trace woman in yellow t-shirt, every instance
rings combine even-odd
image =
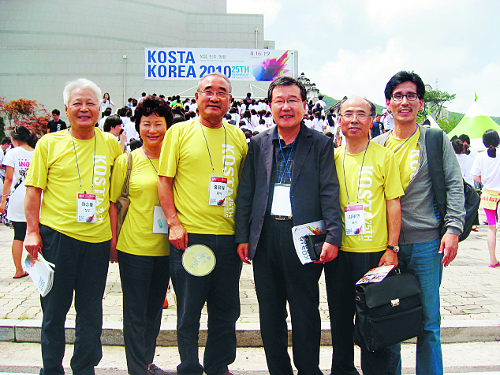
[[[172,124],[173,120],[171,109],[165,100],[158,97],[149,96],[137,106],[135,113],[135,126],[143,142],[142,147],[132,151],[132,165],[129,183],[129,193],[130,205],[119,235],[116,234],[117,211],[115,203],[120,196],[127,172],[129,158],[128,154],[123,154],[116,160],[111,180],[110,205],[110,216],[113,235],[111,242],[111,261],[118,260],[123,294],[123,319],[125,348],[129,374],[145,373],[158,368],[153,363],[157,336],[159,332],[163,305],[169,281],[169,248],[166,222],[159,204],[157,188],[159,158],[163,140],[168,127]]]

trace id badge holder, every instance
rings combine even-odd
[[[91,194],[84,192],[78,192],[77,195],[77,216],[76,221],[80,223],[96,223],[96,194]]]
[[[161,206],[157,205],[155,206],[154,207],[153,228],[153,233],[158,234],[168,234],[169,230],[165,214]]]
[[[209,180],[209,200],[207,204],[217,206],[224,207],[226,206],[227,188],[227,178],[217,175],[211,174]]]
[[[290,197],[290,190],[291,184],[274,184],[274,190],[273,199],[271,209],[271,215],[280,216],[286,216],[291,217],[292,213]]]
[[[365,229],[365,216],[364,205],[360,203],[360,204],[351,205],[347,205],[344,209],[345,213],[345,226],[346,236],[349,236],[363,234]]]

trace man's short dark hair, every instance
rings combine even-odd
[[[6,137],[2,138],[2,139],[0,143],[1,145],[8,144],[10,144],[8,145],[12,144],[11,139],[10,137]]]
[[[411,82],[415,84],[417,88],[417,94],[419,99],[423,99],[425,94],[425,85],[422,80],[420,76],[412,71],[413,72],[404,71],[400,71],[393,76],[389,81],[386,86],[384,93],[387,100],[391,99],[394,89],[400,84],[406,82]]]
[[[122,124],[123,123],[119,115],[115,114],[116,115],[111,115],[107,117],[104,123],[103,128],[104,132],[108,132],[113,128]]]
[[[307,99],[307,92],[303,84],[295,78],[287,76],[280,76],[272,81],[269,87],[268,92],[268,99],[271,103],[272,99],[272,96],[274,88],[279,87],[290,86],[294,85],[298,87],[299,87],[302,101],[306,101]]]
[[[103,116],[107,116],[111,115],[112,111],[113,110],[109,107],[108,107],[104,110],[103,115]]]
[[[125,117],[128,109],[129,109],[129,108],[125,106],[126,107],[122,107],[117,110],[117,114],[121,117]]]
[[[60,110],[56,109],[53,109],[51,113],[52,113],[53,116],[54,114],[59,116],[60,114]]]

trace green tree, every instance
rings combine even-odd
[[[448,133],[454,129],[462,119],[465,116],[462,114],[452,114],[450,117],[446,118],[440,118],[436,119],[436,121],[441,128],[447,133]]]
[[[424,98],[424,109],[425,113],[432,113],[436,119],[436,120],[441,117],[441,113],[444,107],[445,108],[444,103],[450,102],[454,100],[457,94],[450,94],[444,91],[429,89],[431,90],[426,90]]]

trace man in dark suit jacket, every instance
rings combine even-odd
[[[269,87],[268,96],[276,126],[261,133],[251,140],[236,199],[235,234],[239,257],[248,264],[253,259],[254,277],[259,304],[261,332],[270,373],[291,375],[293,371],[287,351],[288,338],[286,302],[288,301],[292,320],[292,330],[294,350],[294,364],[300,373],[319,374],[319,351],[321,324],[318,308],[319,300],[318,282],[324,263],[331,261],[337,256],[342,234],[342,223],[338,198],[339,188],[334,161],[333,144],[329,138],[305,126],[302,121],[306,103],[306,90],[300,82],[290,77],[278,77]],[[324,220],[326,239],[323,245],[319,262],[302,264],[294,247],[291,227]]]

